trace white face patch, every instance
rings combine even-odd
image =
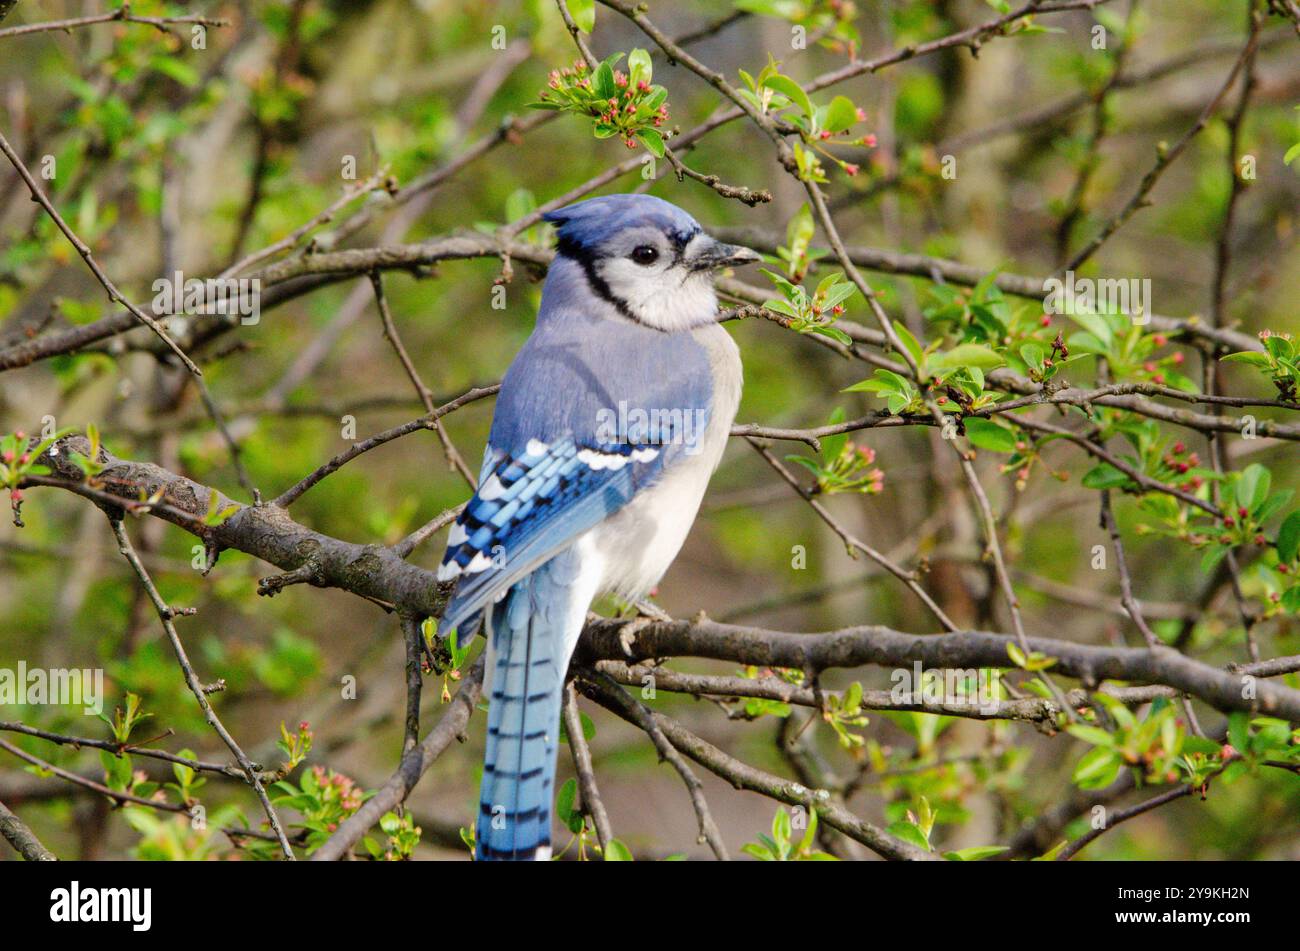
[[[709,324],[715,320],[718,307],[711,270],[691,270],[688,263],[699,242],[710,242],[703,233],[691,237],[679,262],[671,247],[661,237],[649,243],[660,252],[658,260],[649,265],[640,264],[626,256],[606,257],[595,264],[596,275],[605,282],[613,296],[624,303],[633,316],[642,323],[664,332],[677,332]]]

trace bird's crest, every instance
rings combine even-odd
[[[593,252],[619,232],[630,228],[651,227],[683,244],[703,229],[688,213],[672,204],[654,196],[635,194],[615,194],[585,200],[548,213],[543,218],[557,227],[560,251],[575,255]]]

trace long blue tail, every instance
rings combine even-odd
[[[478,860],[545,860],[550,856],[552,802],[562,695],[569,655],[585,615],[586,605],[575,605],[563,554],[515,584],[503,601],[491,608],[488,732],[476,836]]]

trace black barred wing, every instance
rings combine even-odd
[[[455,593],[444,614],[442,628],[448,631],[470,619],[519,580],[617,510],[659,475],[665,460],[660,446],[624,444],[587,447],[578,445],[570,436],[547,443],[529,439],[523,452],[512,456],[496,450],[485,467],[481,485],[452,529],[438,575],[439,581],[459,581]]]

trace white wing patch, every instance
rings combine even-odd
[[[605,453],[590,449],[583,449],[577,453],[578,459],[588,466],[591,470],[596,471],[607,469],[613,471],[619,470],[628,462],[630,457],[619,453]]]
[[[506,489],[495,472],[489,478],[482,483],[478,491],[478,497],[483,500],[488,501],[494,500],[502,496]]]

